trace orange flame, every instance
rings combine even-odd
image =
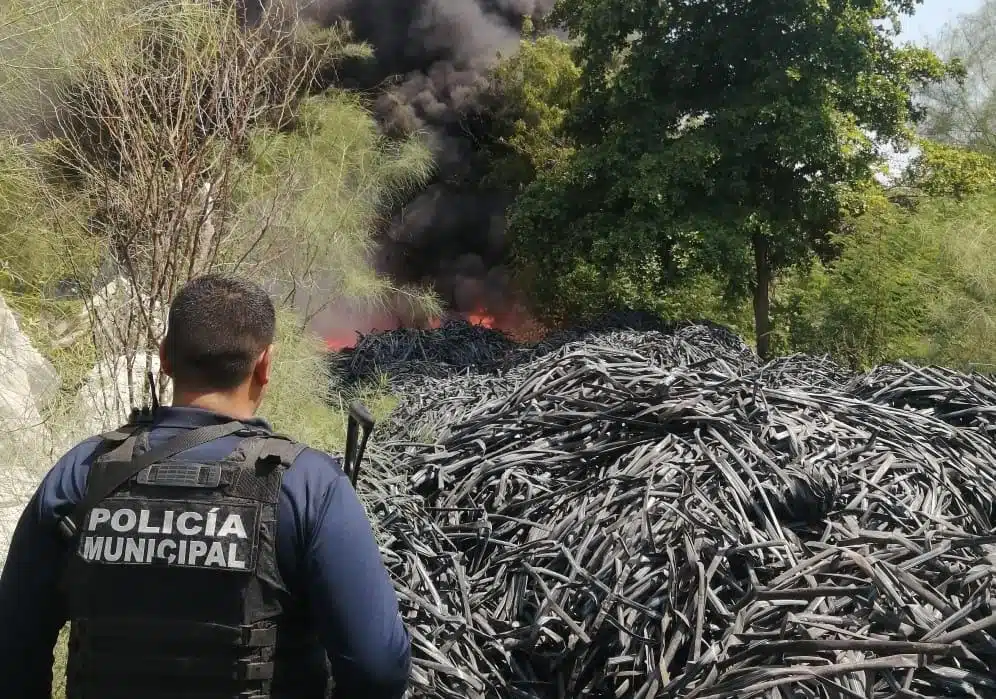
[[[325,341],[327,348],[331,351],[339,351],[355,345],[357,340],[355,333],[342,333],[330,337],[326,337]]]
[[[482,326],[488,328],[494,328],[495,324],[495,317],[488,315],[481,311],[466,314],[466,319],[470,324]]]
[[[528,313],[520,309],[515,309],[499,314],[493,314],[482,306],[471,312],[459,314],[470,324],[490,329],[500,330],[513,339],[519,341],[528,341],[542,336],[542,328]],[[355,346],[358,340],[357,333],[352,330],[339,330],[324,338],[329,351],[340,351]],[[437,317],[426,319],[410,321],[415,323],[414,327],[420,327],[426,329],[439,329],[443,322],[443,318]],[[406,324],[399,318],[386,324],[395,328],[404,327]]]

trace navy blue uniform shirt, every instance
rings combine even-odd
[[[337,459],[313,449],[305,449],[285,475],[279,501],[276,547],[279,569],[294,597],[306,600],[316,630],[330,660],[338,695],[371,699],[399,699],[406,689],[410,667],[410,638],[401,619],[395,590],[384,566],[366,514]],[[4,696],[20,699],[51,699],[53,651],[60,631],[68,619],[57,585],[68,551],[56,528],[58,519],[83,498],[91,459],[100,440],[95,437],[82,442],[61,458],[45,477],[17,524],[0,581],[0,682]],[[196,408],[162,407],[156,417],[149,437],[152,447],[186,430],[229,420]],[[231,452],[241,438],[233,435],[192,449],[179,457],[219,459]],[[248,422],[270,429],[265,421],[258,419]]]

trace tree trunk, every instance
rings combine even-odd
[[[770,314],[770,299],[771,271],[768,253],[768,241],[762,233],[756,231],[752,237],[752,243],[754,255],[756,281],[753,298],[753,306],[757,353],[764,360],[769,360],[771,327]]]

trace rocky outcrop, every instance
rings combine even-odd
[[[82,340],[95,339],[100,346],[119,351],[123,348],[137,345],[144,341],[145,329],[151,328],[152,337],[162,337],[166,330],[167,309],[160,303],[153,304],[147,296],[138,293],[134,286],[124,277],[117,276],[95,294],[75,318],[61,322],[54,330],[58,338],[57,346],[65,347]]]
[[[90,372],[79,393],[79,407],[83,423],[88,434],[95,434],[121,425],[127,418],[132,408],[151,404],[146,375],[150,369],[157,378],[160,368],[159,356],[139,352],[132,355],[121,355],[112,361],[108,360],[97,364]],[[168,386],[162,396],[162,401],[167,404],[172,398]]]
[[[118,426],[126,420],[132,407],[151,404],[145,372],[150,370],[158,377],[160,367],[158,355],[142,353],[118,354],[115,358],[99,362],[91,369],[74,399],[52,402],[59,394],[59,378],[53,366],[41,355],[22,331],[15,315],[0,297],[0,454],[4,455],[0,473],[0,566],[6,557],[8,543],[24,507],[42,479],[57,459],[81,439]],[[124,279],[116,279],[95,296],[80,318],[64,329],[63,340],[68,343],[97,341],[100,352],[115,357],[114,347],[126,339],[127,327],[143,309],[133,296],[133,289]],[[154,332],[164,332],[165,314],[156,310],[152,320]],[[168,387],[162,394],[164,404],[172,399]],[[50,412],[58,417],[48,419]]]
[[[28,400],[40,408],[54,393],[58,387],[58,376],[54,368],[34,347],[25,334],[21,331],[17,318],[1,296],[0,299],[0,384],[9,398],[20,396],[14,403],[19,403]]]
[[[44,474],[51,466],[51,459],[54,443],[44,416],[45,405],[58,391],[58,377],[54,368],[37,350],[22,331],[15,315],[0,296],[0,444],[5,464],[0,472],[0,560],[5,558],[7,542],[25,505]]]

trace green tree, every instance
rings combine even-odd
[[[899,358],[923,357],[932,296],[936,289],[937,267],[937,248],[928,237],[917,232],[915,214],[890,202],[881,190],[869,189],[866,211],[854,220],[848,234],[840,237],[840,255],[829,264],[819,262],[787,270],[780,279],[775,311],[785,325],[787,346],[793,351],[827,354],[855,369],[863,369]]]
[[[996,188],[996,158],[989,154],[963,147],[947,145],[929,140],[921,140],[918,144],[920,151],[913,159],[901,182],[917,192],[930,196],[941,196],[961,199],[967,196]]]
[[[625,277],[661,291],[705,271],[723,281],[729,297],[752,297],[758,353],[769,354],[771,286],[778,271],[814,256],[833,253],[832,236],[864,200],[853,192],[869,180],[878,155],[872,132],[879,142],[907,143],[911,123],[922,115],[911,105],[912,90],[948,75],[949,68],[927,49],[895,46],[892,39],[897,30],[886,22],[914,9],[913,0],[739,0],[705,3],[695,0],[673,0],[649,5],[631,0],[563,0],[556,17],[579,37],[577,55],[582,71],[578,104],[568,124],[578,152],[525,190],[510,218],[514,257],[527,279],[545,281],[584,265],[594,266],[610,278]]]
[[[547,171],[573,152],[573,145],[564,130],[564,122],[576,100],[580,84],[580,70],[573,59],[571,45],[552,35],[535,36],[532,23],[526,22],[517,52],[499,61],[492,73],[492,92],[495,106],[493,127],[494,143],[488,144],[492,163],[487,182],[514,191],[520,190],[534,180],[539,172]]]
[[[0,262],[0,289],[38,345],[52,354],[67,387],[74,387],[97,365],[101,373],[121,357],[139,363],[160,340],[167,301],[190,276],[217,269],[236,272],[265,284],[314,331],[321,332],[329,303],[378,304],[394,293],[407,295],[416,306],[436,307],[435,300],[417,289],[401,288],[376,274],[369,262],[374,230],[393,202],[426,181],[432,169],[431,153],[419,137],[386,140],[363,101],[337,89],[311,95],[315,75],[344,57],[368,55],[340,26],[323,31],[285,17],[278,6],[251,29],[242,26],[233,8],[197,1],[94,0],[57,24],[46,14],[18,15],[22,36],[73,37],[63,55],[18,50],[11,81],[17,95],[29,94],[26,56],[46,62],[47,108],[25,109],[0,141]],[[143,386],[143,372],[136,369],[121,407],[126,409]],[[20,96],[6,105],[29,106]],[[79,0],[51,0],[57,7]]]
[[[909,226],[910,233],[923,239],[931,253],[930,294],[929,313],[926,329],[926,359],[935,364],[996,372],[996,268],[991,253],[996,241],[996,194],[991,190],[968,196],[959,201],[949,197],[929,199],[919,208]]]

